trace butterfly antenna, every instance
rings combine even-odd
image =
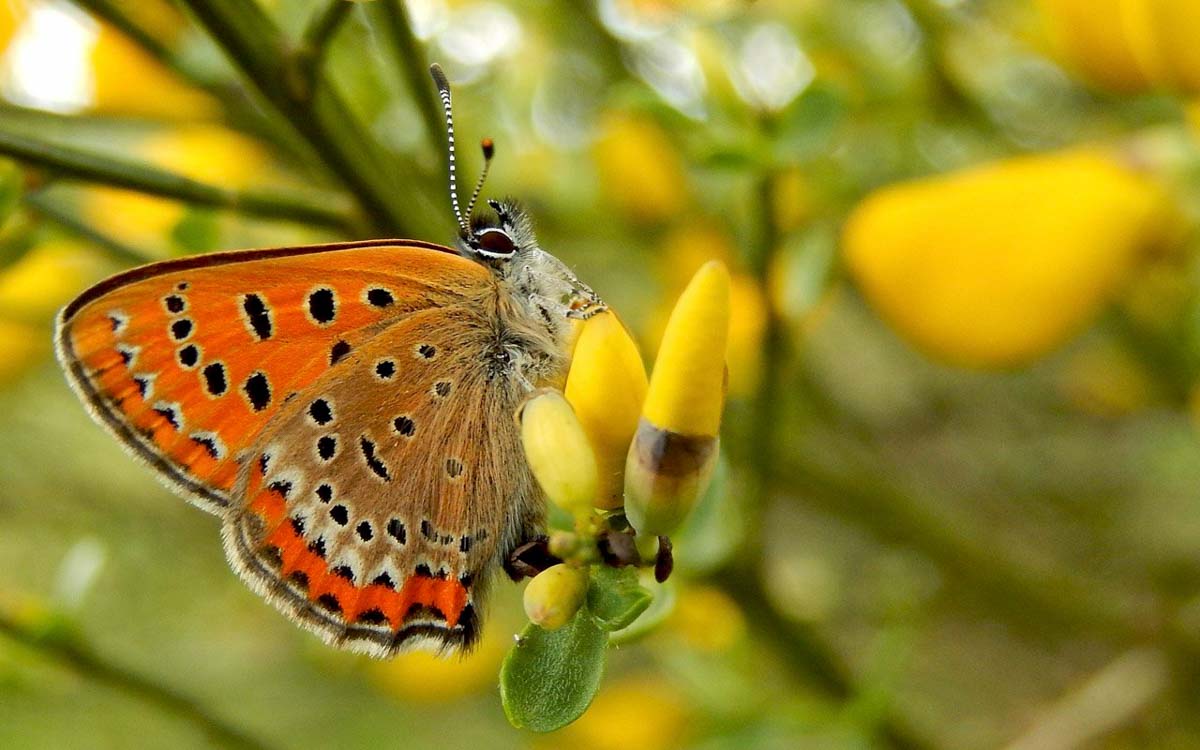
[[[451,96],[449,83],[439,64],[435,63],[430,66],[430,73],[438,89],[445,114],[448,140],[449,172],[449,184],[451,200],[456,219],[462,233],[466,236],[470,235],[469,227],[460,208],[457,194],[456,175],[456,154],[451,102]]]
[[[481,142],[481,147],[484,159],[484,164],[480,175],[471,196],[466,212],[467,217],[471,216],[487,177],[491,162],[494,155],[494,142],[489,138],[484,138]]]

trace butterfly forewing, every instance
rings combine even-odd
[[[161,263],[124,273],[95,286],[62,311],[57,334],[58,353],[74,387],[100,420],[126,444],[197,504],[220,513],[228,504],[240,460],[281,406],[339,364],[381,331],[416,311],[464,303],[491,284],[488,271],[442,247],[420,243],[378,241],[374,242],[224,253]]]
[[[492,307],[497,300],[483,297],[471,305],[452,305],[415,313],[389,327],[353,351],[341,367],[322,376],[283,409],[255,445],[239,476],[225,530],[226,550],[235,567],[268,599],[329,641],[381,656],[416,646],[444,649],[469,646],[478,633],[478,603],[500,556],[539,521],[540,496],[523,462],[513,415],[523,394],[516,380],[509,377]]]

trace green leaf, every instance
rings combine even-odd
[[[607,637],[584,606],[570,623],[556,630],[547,631],[533,624],[528,625],[506,657],[500,672],[501,698],[506,715],[513,726],[540,732],[553,731],[569,724],[582,715],[592,701],[598,689],[604,668]]]
[[[648,608],[634,621],[627,627],[610,633],[610,644],[619,646],[634,642],[658,628],[674,611],[677,598],[674,577],[663,584],[655,584],[653,591],[653,600]],[[651,576],[652,574],[648,572],[644,575]]]
[[[637,569],[633,567],[616,568],[602,565],[594,567],[587,594],[587,607],[599,627],[608,632],[627,627],[648,608],[654,595],[639,584]]]

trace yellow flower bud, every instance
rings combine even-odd
[[[594,450],[598,474],[596,506],[605,509],[619,508],[623,503],[623,485],[626,453],[637,426],[648,383],[644,366],[636,345],[618,318],[610,311],[592,317],[585,322],[575,344],[572,364],[565,387],[565,397],[573,408]]]
[[[526,614],[533,623],[547,630],[557,629],[570,621],[582,605],[587,591],[588,578],[586,569],[564,564],[558,564],[544,570],[530,581],[524,592],[523,601]]]
[[[713,260],[699,269],[677,302],[665,329],[644,404],[643,415],[654,427],[685,435],[696,436],[715,436],[718,432],[724,399],[725,355],[729,331],[731,283],[728,271],[722,263]]]
[[[627,456],[625,484],[627,517],[640,536],[669,535],[681,524],[708,483],[716,463],[719,427],[724,398],[724,356],[728,339],[730,308],[730,277],[721,262],[709,262],[699,270],[678,301],[665,330],[639,426]]]
[[[597,490],[597,469],[595,456],[583,428],[570,405],[558,391],[543,388],[531,395],[520,411],[521,436],[529,467],[549,499],[560,507],[577,515],[584,514],[592,509]]]
[[[1025,363],[1055,348],[1089,322],[1118,291],[1148,247],[1164,235],[1171,215],[1166,194],[1149,178],[1123,166],[1110,154],[1097,149],[1021,157],[960,172],[893,185],[868,197],[848,219],[843,236],[843,250],[848,268],[869,301],[900,334],[933,356],[958,364],[977,367],[1002,367]]]
[[[682,524],[711,479],[717,460],[719,442],[717,436],[695,436],[683,435],[655,427],[643,418],[627,458],[625,491],[626,495],[625,511],[629,522],[638,533],[639,540],[672,533]]]

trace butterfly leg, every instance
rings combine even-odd
[[[524,578],[531,578],[548,568],[564,561],[549,552],[548,545],[548,536],[541,535],[515,548],[506,558],[503,565],[505,571],[513,581],[519,581]]]

